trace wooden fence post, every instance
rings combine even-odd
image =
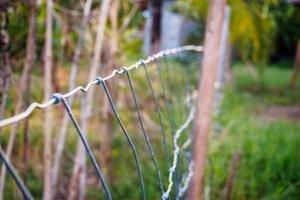
[[[209,11],[207,21],[205,36],[204,47],[204,51],[202,63],[201,77],[199,83],[199,99],[197,105],[197,111],[195,125],[195,134],[193,144],[193,157],[195,165],[194,166],[194,175],[192,178],[191,186],[188,194],[190,200],[198,200],[202,199],[202,195],[201,195],[203,188],[202,184],[203,180],[206,158],[208,138],[211,122],[211,115],[213,102],[215,91],[215,84],[217,67],[219,60],[219,53],[221,34],[225,6],[226,4],[226,0],[210,0],[209,7]]]
[[[220,41],[219,60],[217,68],[216,77],[216,83],[215,81],[216,88],[213,107],[214,107],[213,115],[217,115],[221,112],[220,105],[223,98],[223,91],[224,85],[226,82],[226,75],[230,69],[230,60],[231,54],[230,47],[229,34],[230,14],[231,10],[228,4],[225,8],[224,15],[224,20],[223,18],[221,37]]]

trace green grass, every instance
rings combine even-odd
[[[232,199],[268,199],[272,200],[291,199],[300,199],[300,125],[298,122],[273,116],[267,119],[264,115],[264,111],[270,107],[279,106],[300,105],[300,94],[299,89],[295,90],[289,90],[289,81],[291,70],[274,66],[268,66],[261,80],[257,82],[252,79],[248,74],[245,68],[240,65],[234,67],[235,83],[235,87],[225,89],[225,95],[220,116],[216,116],[216,121],[222,125],[221,133],[217,134],[212,134],[210,140],[207,170],[206,177],[206,187],[210,189],[210,193],[211,199],[219,199],[223,198],[225,185],[229,174],[232,156],[236,152],[240,152],[241,156],[237,171],[232,193]]]
[[[253,94],[252,96],[256,96],[260,97],[260,100],[264,101],[264,104],[275,104],[282,105],[286,104],[287,105],[299,103],[300,95],[299,89],[300,87],[300,78],[298,79],[297,84],[298,89],[292,90],[290,88],[290,78],[292,73],[292,69],[285,67],[281,64],[265,66],[265,70],[260,79],[259,80],[255,80],[250,76],[245,67],[242,64],[238,63],[234,65],[234,74],[237,92],[247,92]]]

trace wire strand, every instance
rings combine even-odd
[[[150,139],[146,130],[144,124],[140,111],[140,109],[136,95],[136,94],[131,77],[129,71],[126,71],[127,78],[129,83],[133,99],[133,100],[138,117],[142,130],[143,134],[147,144],[149,150],[151,154],[152,159],[154,163],[155,168],[157,173],[159,185],[161,191],[163,195],[164,192],[163,185],[161,175],[160,168],[159,168],[155,153],[154,152]]]
[[[97,84],[100,85],[100,84],[102,85],[106,95],[108,99],[114,114],[129,144],[133,154],[136,166],[138,173],[140,183],[141,187],[143,200],[146,200],[146,197],[144,185],[143,178],[139,161],[136,149],[135,150],[135,146],[130,137],[127,130],[124,125],[116,108],[111,95],[107,86],[104,80],[99,77],[96,79],[98,80]]]
[[[153,88],[152,81],[152,80],[148,71],[147,66],[142,60],[141,62],[142,64],[146,75],[149,87],[151,91],[152,98],[154,102],[156,109],[157,112],[159,117],[159,121],[161,129],[161,131],[163,139],[163,143],[164,149],[166,156],[166,161],[169,168],[170,166],[170,154],[168,149],[168,145],[166,137],[165,129],[165,125],[164,120],[162,115],[161,110],[157,97]]]
[[[56,94],[53,96],[60,99],[55,102],[60,101],[63,103],[63,104],[79,136],[92,163],[96,171],[98,177],[105,191],[107,199],[110,200],[112,199],[110,191],[108,186],[104,178],[104,176],[98,164],[87,140],[79,125],[69,104],[64,97],[63,98],[60,94]]]
[[[28,190],[25,185],[21,178],[19,177],[16,171],[12,165],[10,163],[7,158],[5,158],[2,148],[0,146],[0,158],[1,160],[4,164],[6,168],[11,175],[15,182],[19,190],[22,194],[24,199],[27,200],[33,200],[33,198]]]
[[[34,102],[23,112],[15,115],[11,117],[4,119],[3,118],[0,122],[0,127],[3,127],[21,120],[27,117],[36,109],[44,109],[54,104],[56,100],[53,96],[50,100],[44,103],[40,103]],[[184,51],[195,51],[199,52],[203,51],[203,46],[189,45],[188,46],[184,46],[176,48],[170,49],[165,50],[158,53],[150,56],[145,60],[144,61],[145,64],[152,62],[157,59],[163,57],[167,55],[175,54]],[[67,98],[74,95],[80,91],[84,92],[88,91],[90,87],[97,84],[97,80],[93,80],[95,81],[90,82],[85,86],[79,86],[72,90],[64,94],[62,94],[62,97]],[[112,78],[118,74],[120,74],[124,73],[124,69],[121,69],[117,70],[113,70],[111,74],[103,78],[104,81]],[[125,69],[130,70],[138,68],[141,64],[141,62],[139,61],[127,68]]]
[[[173,155],[173,164],[169,171],[169,180],[168,178],[169,183],[167,191],[162,195],[162,199],[165,200],[169,198],[172,187],[174,183],[173,180],[174,173],[176,172],[176,168],[178,163],[178,156],[180,152],[180,148],[178,145],[178,141],[183,131],[188,128],[193,119],[194,119],[195,107],[191,106],[191,109],[189,115],[184,124],[182,124],[178,130],[176,132],[173,139],[174,148]]]
[[[179,95],[178,91],[179,89],[177,86],[175,92],[172,88],[171,76],[171,71],[175,72],[176,70],[176,66],[174,66],[170,71],[169,63],[167,57],[163,57],[163,67],[165,72],[166,78],[166,95],[167,103],[168,103],[167,107],[169,114],[169,118],[172,132],[174,135],[176,131],[175,128],[177,126],[175,118],[176,114],[174,107],[174,106],[178,108],[177,109],[179,112],[181,107],[180,104]],[[178,162],[178,167],[176,167],[175,172],[174,183],[175,195],[176,199],[178,198],[179,178],[180,174],[179,172],[180,162]],[[162,76],[162,68],[161,70],[159,66],[158,70],[161,74],[159,75]],[[178,155],[178,160],[180,160],[180,155]],[[176,97],[174,101],[174,98],[171,97]],[[176,81],[176,77],[175,80],[173,81]]]
[[[192,177],[194,172],[193,170],[194,166],[194,162],[192,161],[190,161],[188,168],[188,173],[185,178],[186,179],[182,179],[182,184],[179,189],[178,197],[180,198],[184,197],[183,196],[186,192],[188,188]]]

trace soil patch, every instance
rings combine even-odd
[[[270,119],[287,119],[291,121],[300,121],[300,105],[296,105],[298,106],[276,106],[267,108],[262,115],[265,116]]]

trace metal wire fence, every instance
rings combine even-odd
[[[33,102],[24,112],[0,121],[0,128],[19,121],[27,117],[36,109],[44,109],[50,106],[58,104],[62,104],[75,128],[89,158],[92,164],[105,193],[106,199],[112,199],[112,192],[101,169],[102,169],[97,161],[84,132],[82,131],[80,126],[76,119],[73,111],[66,98],[74,95],[80,91],[85,93],[92,87],[97,86],[101,86],[112,110],[114,117],[122,131],[132,152],[136,169],[138,174],[141,191],[141,197],[145,200],[147,197],[145,190],[145,185],[138,152],[125,124],[121,118],[117,107],[106,82],[114,77],[118,75],[125,74],[126,76],[131,95],[132,101],[145,142],[153,162],[162,199],[171,199],[171,192],[174,187],[174,198],[177,199],[184,197],[193,173],[193,161],[189,158],[188,171],[182,173],[179,165],[180,156],[185,155],[190,158],[190,153],[187,148],[191,142],[191,134],[181,147],[178,142],[184,132],[190,129],[194,118],[195,108],[192,103],[198,94],[191,92],[189,74],[182,71],[178,72],[172,76],[179,85],[184,87],[186,98],[182,97],[177,88],[171,92],[172,88],[172,82],[170,74],[174,72],[165,58],[165,65],[166,77],[162,72],[160,59],[164,58],[167,56],[190,51],[198,52],[202,52],[203,48],[199,46],[190,45],[172,49],[167,49],[138,62],[128,67],[122,67],[116,70],[113,70],[111,74],[105,77],[96,77],[94,81],[90,82],[85,86],[78,86],[75,89],[64,94],[57,93],[53,94],[51,99],[44,103]],[[149,134],[146,129],[144,120],[141,112],[139,99],[136,91],[136,87],[132,78],[131,73],[135,72],[139,67],[143,67],[145,73],[146,79],[158,117],[166,163],[169,168],[168,179],[168,185],[164,188],[164,183],[160,167]],[[25,199],[33,199],[33,198],[14,168],[6,157],[0,147],[0,158],[13,178],[19,190]],[[148,69],[150,63],[155,63],[159,77],[159,83],[162,93],[162,99],[166,108],[167,114],[165,118],[162,113],[158,95],[153,85],[153,81],[150,73]],[[187,116],[183,124],[178,124],[178,120],[174,119],[174,112],[178,112],[184,116],[185,110],[183,106],[184,103],[188,109]],[[169,132],[165,129],[167,122],[171,128],[172,144],[168,144],[168,136]],[[169,96],[175,96],[176,102],[170,103]],[[172,145],[173,150],[170,153],[169,146]],[[183,66],[179,69],[183,71]]]

